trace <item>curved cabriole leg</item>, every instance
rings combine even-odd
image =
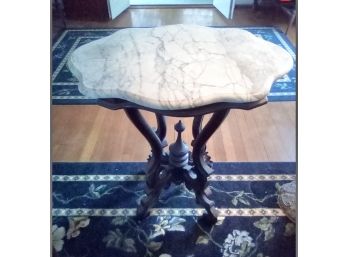
[[[151,147],[152,151],[152,155],[149,161],[146,173],[146,181],[147,187],[146,192],[147,196],[142,199],[137,211],[137,215],[140,219],[146,216],[148,212],[148,210],[154,203],[158,199],[161,189],[163,188],[162,184],[164,179],[159,179],[160,174],[161,170],[161,159],[163,152],[162,142],[165,136],[166,131],[165,124],[159,124],[158,129],[158,134],[152,130],[152,129],[145,120],[138,109],[130,108],[126,108],[125,111],[127,115],[130,120],[138,130],[146,139],[149,143]],[[157,120],[161,120],[160,116]]]
[[[197,137],[200,132],[201,132],[202,128],[202,123],[204,116],[202,115],[197,115],[199,116],[195,116],[193,120],[192,129],[192,133],[194,140],[192,142],[192,147],[194,141]]]
[[[156,113],[155,115],[156,115],[157,126],[156,133],[158,136],[162,144],[162,146],[163,148],[167,146],[167,143],[165,139],[167,129],[166,127],[166,123],[165,116],[164,116],[160,114]]]
[[[192,158],[194,166],[194,170],[197,175],[196,179],[190,183],[193,190],[195,191],[197,203],[202,205],[207,211],[209,222],[215,223],[217,220],[217,216],[218,212],[214,206],[214,202],[210,200],[207,195],[207,178],[213,171],[206,159],[205,146],[208,140],[222,123],[229,113],[229,109],[215,112],[203,129],[201,129],[202,117],[200,116],[195,116],[193,124],[193,134],[194,138],[193,145]]]
[[[193,139],[191,143],[192,147],[194,144],[194,142],[197,137],[202,130],[202,125],[204,117],[203,115],[197,115],[199,116],[195,116],[193,120],[192,131]],[[204,152],[205,163],[206,162],[211,167],[210,157],[206,151],[206,146],[204,143],[204,146],[202,148],[202,152]]]
[[[160,171],[159,175],[156,180],[155,184],[153,188],[147,188],[146,193],[146,197],[142,198],[140,205],[138,207],[137,212],[137,216],[140,220],[141,219],[145,218],[148,214],[149,208],[150,208],[157,202],[161,192],[164,187],[169,183],[170,183],[171,179],[172,178],[171,173],[164,169],[164,170]]]

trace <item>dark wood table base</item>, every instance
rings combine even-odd
[[[229,113],[230,109],[243,109],[247,110],[252,109],[267,103],[266,99],[260,101],[247,103],[218,103],[196,108],[181,110],[157,110],[137,105],[127,101],[119,99],[100,99],[98,104],[112,110],[124,109],[129,119],[150,144],[152,152],[148,160],[148,164],[146,170],[146,196],[142,199],[137,211],[137,217],[141,219],[147,216],[151,207],[157,202],[162,190],[169,187],[171,183],[178,184],[184,183],[189,190],[193,190],[196,196],[196,202],[205,208],[207,212],[204,216],[205,220],[212,224],[217,221],[218,211],[214,206],[214,201],[209,199],[210,191],[207,183],[209,175],[213,173],[212,163],[206,149],[206,143],[222,123]],[[165,116],[188,117],[193,116],[192,135],[193,133],[192,152],[182,139],[181,134],[185,129],[184,124],[180,121],[175,125],[175,129],[178,133],[177,140],[169,146],[169,153],[162,150],[168,145],[165,138],[166,134],[166,125]],[[157,122],[157,130],[152,129],[140,113],[139,109],[149,110],[155,113]],[[202,123],[204,115],[209,113],[214,113],[203,128]]]

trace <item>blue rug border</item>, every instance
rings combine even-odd
[[[98,100],[94,99],[75,99],[73,104],[72,104],[70,99],[51,99],[51,104],[54,105],[59,105],[63,106],[72,105],[72,106],[77,105],[75,106],[84,105],[98,105]],[[282,102],[297,101],[297,96],[284,96],[280,99],[279,100],[278,96],[268,96],[268,102]],[[277,99],[273,101],[272,99]]]
[[[117,179],[107,180],[100,179],[106,175],[111,176],[118,175],[129,176],[140,175],[144,175],[145,162],[58,162],[54,164],[52,178],[52,192],[55,192],[62,199],[74,198],[75,195],[80,196],[68,204],[54,199],[52,203],[55,209],[62,209],[69,208],[76,209],[89,206],[85,201],[92,201],[91,208],[98,209],[111,209],[136,208],[135,201],[131,203],[118,200],[118,197],[124,198],[129,196],[130,192],[120,190],[119,186],[125,187],[134,192],[143,191],[145,184],[144,177],[140,180],[134,179],[127,181]],[[233,190],[252,193],[256,197],[261,199],[267,195],[276,192],[276,183],[286,183],[295,179],[296,165],[294,162],[219,162],[214,164],[216,178],[208,183],[213,188],[230,191]],[[101,198],[92,199],[87,197],[89,200],[83,197],[90,191],[91,186],[96,187],[118,188],[114,193]],[[175,199],[175,197],[168,203],[158,203],[155,208],[181,208],[182,201],[186,202],[185,208],[197,208],[192,199]],[[251,201],[253,204],[239,205],[239,208],[272,208],[278,208],[275,199],[273,198],[260,203]],[[220,191],[214,192],[216,205],[220,208],[238,208],[230,204],[231,196],[221,197]],[[162,200],[168,199],[172,193],[176,194],[180,194],[180,187],[172,186],[162,194]],[[241,175],[244,177],[253,175],[255,179],[250,180],[245,178],[236,180],[232,179],[225,180],[217,176],[232,176],[234,175]],[[265,176],[276,175],[278,178],[259,179],[255,177],[261,174]],[[66,176],[80,177],[80,179],[68,179]]]
[[[144,174],[144,169],[146,166],[146,162],[52,162],[51,167],[51,171],[52,175],[58,175],[81,174],[81,175],[93,173],[94,174],[110,174],[110,172],[115,172],[115,167],[122,169],[122,174]],[[214,174],[280,174],[297,174],[297,162],[213,162]],[[221,169],[226,169],[234,172],[221,172]],[[257,167],[257,173],[254,172]],[[90,166],[87,170],[86,166]],[[69,172],[66,171],[68,168]]]
[[[94,99],[75,99],[73,104],[72,104],[70,99],[51,99],[51,104],[54,105],[59,105],[63,106],[70,105],[77,105],[75,106],[84,105],[98,105],[98,100]],[[268,102],[282,102],[297,101],[297,91],[295,96],[284,96],[280,99],[279,100],[278,96],[268,96]],[[277,100],[272,100],[272,99],[276,99]]]

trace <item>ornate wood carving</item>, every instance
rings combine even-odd
[[[189,190],[193,190],[196,196],[196,202],[205,208],[207,212],[204,217],[207,222],[213,225],[217,220],[218,211],[214,206],[214,202],[209,199],[208,180],[209,175],[213,173],[212,163],[206,151],[206,143],[222,123],[232,108],[247,109],[251,109],[267,103],[267,100],[242,104],[224,103],[219,103],[192,109],[167,111],[155,110],[134,104],[124,100],[116,99],[100,99],[99,104],[107,108],[115,110],[123,108],[129,119],[150,144],[152,152],[148,160],[148,165],[146,171],[146,196],[142,199],[137,211],[138,217],[143,218],[147,216],[149,210],[157,201],[162,190],[170,185],[171,183],[178,184],[184,183]],[[189,147],[182,139],[181,134],[185,129],[184,124],[180,121],[174,126],[178,134],[176,142],[169,146],[169,153],[164,153],[163,148],[168,145],[165,139],[166,133],[166,124],[164,115],[169,115],[177,117],[183,117],[194,116],[192,128],[193,139],[192,144],[192,152],[189,151]],[[156,114],[157,126],[156,130],[151,128],[141,114],[139,109],[143,109],[152,111]],[[202,123],[205,113],[214,113],[206,124],[202,129]]]

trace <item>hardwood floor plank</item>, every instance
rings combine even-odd
[[[269,157],[267,151],[265,151],[264,142],[264,137],[260,136],[257,126],[258,126],[253,118],[256,112],[255,113],[255,109],[248,111],[236,111],[237,121],[238,125],[241,132],[243,142],[243,146],[245,149],[247,156],[247,161],[253,161],[251,160],[260,161],[269,161]],[[264,106],[262,106],[256,109],[264,108]]]
[[[263,106],[254,110],[255,115],[253,117],[255,121],[255,126],[258,131],[259,135],[258,136],[262,139],[265,149],[270,161],[284,161],[289,160],[288,155],[288,146],[282,145],[281,136],[277,130],[276,125],[272,120],[271,113],[268,106]]]
[[[86,136],[86,140],[89,144],[84,144],[81,152],[80,161],[86,160],[87,159],[91,159],[92,156],[95,150],[95,147],[98,141],[99,135],[102,134],[102,130],[104,125],[104,120],[106,116],[105,112],[101,110],[99,110],[96,117],[94,122],[94,126],[92,128]]]
[[[122,110],[112,111],[98,106],[52,106],[53,119],[52,124],[52,155],[53,161],[141,161],[145,160],[150,152],[150,147],[146,141],[130,122]],[[295,113],[295,103],[284,107],[284,103],[269,103],[266,105],[250,111],[232,110],[229,115],[221,126],[208,142],[208,150],[214,161],[294,161],[296,154],[295,134],[296,130],[294,122],[289,113],[292,108]],[[175,141],[176,134],[173,128],[179,118],[168,117],[167,139],[169,144]],[[192,119],[184,118],[186,129],[182,136],[186,142],[190,146],[192,138],[191,131]],[[145,111],[144,115],[155,127],[155,116]],[[210,118],[206,116],[204,124]]]

